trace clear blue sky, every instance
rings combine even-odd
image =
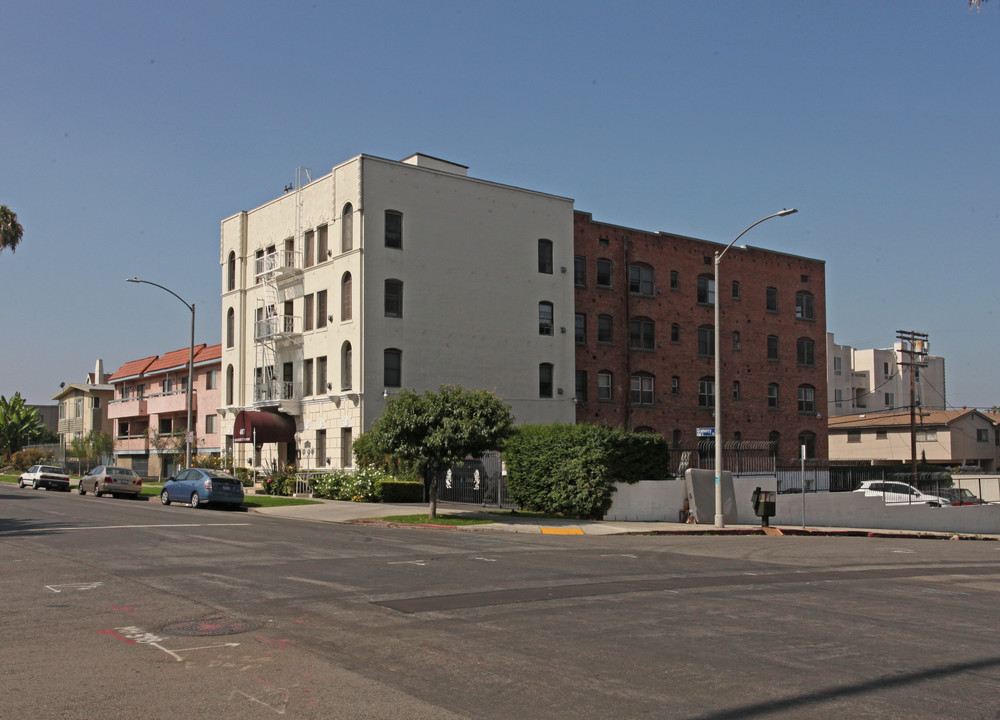
[[[0,118],[0,202],[15,210],[26,231],[20,249],[0,255],[0,302],[4,308],[0,346],[0,395],[19,391],[32,403],[48,403],[61,382],[81,382],[99,357],[110,372],[129,360],[187,346],[190,316],[177,300],[153,287],[125,283],[132,275],[165,285],[197,306],[197,342],[220,342],[219,221],[279,196],[301,165],[317,177],[360,152],[398,160],[418,151],[468,165],[472,176],[572,198],[597,220],[727,242],[752,222],[783,207],[798,207],[800,214],[763,224],[743,238],[749,244],[826,260],[828,328],[842,345],[889,347],[900,329],[929,333],[932,353],[946,357],[948,402],[955,407],[1000,405],[996,294],[1000,224],[1000,1],[970,13],[966,0],[683,2],[261,2],[134,2],[8,2],[0,51],[5,106]]]

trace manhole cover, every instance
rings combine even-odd
[[[245,621],[234,621],[218,619],[206,619],[204,620],[194,620],[171,623],[162,627],[160,631],[173,636],[217,636],[243,633],[256,628],[256,624]]]

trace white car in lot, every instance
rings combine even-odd
[[[19,488],[32,487],[36,489],[57,490],[68,492],[70,488],[70,479],[59,466],[35,465],[19,476],[18,482]]]
[[[880,497],[888,505],[922,504],[931,507],[939,507],[950,506],[951,502],[946,498],[924,493],[918,489],[906,483],[895,481],[865,481],[855,492],[862,493],[869,497]]]

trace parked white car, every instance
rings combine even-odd
[[[906,483],[895,481],[866,481],[854,492],[863,493],[869,497],[880,497],[888,505],[921,504],[931,507],[939,507],[950,506],[951,502],[946,498],[927,494]]]
[[[19,476],[18,484],[21,489],[30,486],[36,489],[43,488],[47,490],[57,490],[69,492],[70,488],[70,479],[59,466],[34,465]]]

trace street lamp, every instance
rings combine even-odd
[[[721,259],[726,253],[744,234],[757,225],[775,217],[782,217],[796,213],[797,209],[783,209],[783,210],[765,217],[755,222],[744,230],[721,252],[716,252],[714,258],[714,279],[715,287],[714,310],[714,349],[715,359],[714,392],[715,396],[714,403],[715,425],[714,429],[715,445],[715,527],[721,528],[725,526],[723,517],[721,480],[722,466],[721,394],[721,363],[720,340],[720,299],[721,299],[719,270]]]
[[[157,287],[171,294],[183,303],[191,311],[191,330],[188,369],[188,376],[186,397],[187,423],[185,435],[185,467],[191,467],[191,455],[192,447],[191,442],[193,434],[192,411],[193,367],[193,356],[195,333],[195,305],[186,301],[170,289],[156,283],[140,279],[136,278],[127,278],[127,282],[147,284]]]

